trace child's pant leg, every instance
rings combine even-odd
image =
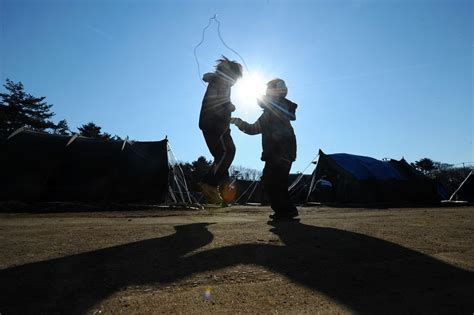
[[[296,210],[296,208],[291,201],[288,190],[289,173],[291,168],[291,163],[283,163],[266,161],[263,173],[264,188],[270,199],[272,209],[277,213],[284,214]]]
[[[236,150],[233,140],[230,134],[230,129],[228,129],[220,133],[216,132],[202,131],[207,145],[214,160],[210,170],[204,177],[203,182],[213,186],[217,186],[221,183],[229,178],[229,174],[228,171],[234,159]]]

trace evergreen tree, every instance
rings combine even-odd
[[[210,168],[213,162],[207,160],[204,156],[200,156],[197,160],[190,163],[185,163],[183,162],[179,163],[181,168],[182,169],[189,189],[193,191],[198,191],[198,184],[203,178]]]
[[[418,161],[415,161],[415,163],[412,163],[412,167],[413,166],[418,170],[422,172],[426,175],[432,174],[430,173],[435,170],[436,170],[436,165],[434,161],[428,158],[423,158]]]
[[[60,120],[53,129],[53,133],[55,134],[64,135],[70,135],[71,133],[67,122],[64,118],[63,120]]]
[[[8,79],[7,78],[4,86],[7,91],[6,93],[0,93],[0,131],[4,131],[11,132],[21,127],[25,126],[37,131],[45,131],[48,129],[53,129],[57,126],[50,120],[55,114],[51,111],[52,104],[48,104],[44,101],[46,97],[35,97],[25,92],[23,84],[20,82],[16,83]]]
[[[208,161],[204,156],[200,156],[197,160],[191,163],[193,172],[196,179],[201,179],[209,170],[212,164],[212,161]]]
[[[113,139],[109,133],[102,133],[101,131],[102,127],[98,126],[93,122],[88,122],[90,123],[84,124],[78,128],[80,135],[87,137],[95,138],[98,139],[109,140]]]

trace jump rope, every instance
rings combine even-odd
[[[197,50],[201,45],[204,41],[206,31],[214,21],[217,25],[217,31],[218,37],[223,45],[229,50],[239,57],[243,64],[247,72],[249,72],[249,69],[243,57],[234,49],[229,46],[224,40],[221,33],[220,28],[221,22],[217,18],[217,14],[214,14],[214,16],[210,17],[206,26],[202,30],[202,34],[201,39],[198,44],[194,48],[194,55],[197,67],[198,77],[199,81],[205,86],[205,84],[202,78],[199,60],[197,54]],[[304,172],[310,165],[314,163],[312,160],[297,179],[289,188],[290,191],[301,179]]]
[[[223,45],[229,50],[239,57],[239,58],[242,62],[247,72],[249,72],[249,70],[247,65],[243,57],[235,50],[228,45],[227,44],[224,40],[221,34],[220,27],[221,23],[217,18],[217,14],[214,14],[214,16],[210,17],[207,25],[203,28],[202,32],[202,36],[200,41],[194,48],[194,55],[197,67],[198,75],[198,77],[200,81],[204,86],[205,84],[202,80],[200,65],[199,60],[197,54],[197,50],[202,43],[204,42],[206,30],[210,27],[214,21],[217,25],[217,31],[218,37]]]

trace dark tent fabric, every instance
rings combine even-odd
[[[67,146],[72,136],[64,136],[28,131],[24,131],[8,139],[6,134],[0,135],[0,162],[3,167],[0,177],[0,200],[43,201],[147,201],[160,202],[164,200],[168,186],[168,173],[167,140],[152,142],[138,142],[108,141],[82,137],[78,137]]]
[[[263,185],[261,181],[257,181],[245,180],[238,179],[235,183],[236,191],[236,203],[240,204],[253,203],[260,203],[264,204],[268,201],[265,194],[263,189]]]
[[[270,204],[269,198],[264,190],[263,181],[258,181],[242,180],[238,179],[235,184],[237,189],[237,203],[242,204],[251,203]],[[310,186],[312,175],[290,174],[289,176],[288,187],[293,183],[301,176],[298,182],[289,192],[291,201],[297,204],[301,204],[305,203]]]
[[[316,181],[324,176],[333,184],[331,199],[332,203],[351,204],[373,204],[377,203],[396,204],[422,204],[439,202],[442,198],[438,192],[438,183],[417,171],[403,159],[399,160],[381,161],[373,158],[348,154],[326,154],[320,150],[318,163],[314,175]],[[311,194],[311,200],[318,201],[317,190]]]
[[[471,171],[464,181],[462,182],[460,186],[455,192],[453,196],[456,200],[461,201],[474,202],[474,173]]]
[[[291,201],[296,204],[302,204],[306,203],[306,201],[310,187],[312,178],[312,175],[306,174],[289,174],[289,188],[291,188],[289,191]],[[292,187],[293,183],[295,185]]]

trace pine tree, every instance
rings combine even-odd
[[[78,128],[80,135],[87,137],[95,138],[98,139],[111,140],[112,138],[110,134],[101,132],[101,127],[96,125],[94,122],[90,122],[86,124],[84,124]]]
[[[63,119],[64,120],[60,120],[53,129],[53,133],[55,134],[62,135],[70,135],[71,133],[68,125],[67,120]]]
[[[436,163],[432,160],[428,158],[423,158],[418,161],[415,161],[415,163],[412,163],[412,167],[413,166],[418,170],[422,172],[426,175],[429,175],[432,171],[436,169]]]
[[[46,97],[35,97],[25,92],[23,84],[21,82],[15,83],[7,78],[4,86],[8,93],[0,93],[0,131],[4,131],[11,132],[21,127],[25,126],[37,131],[45,131],[48,129],[53,129],[57,126],[50,120],[55,114],[51,110],[52,105],[48,104],[44,101]]]

